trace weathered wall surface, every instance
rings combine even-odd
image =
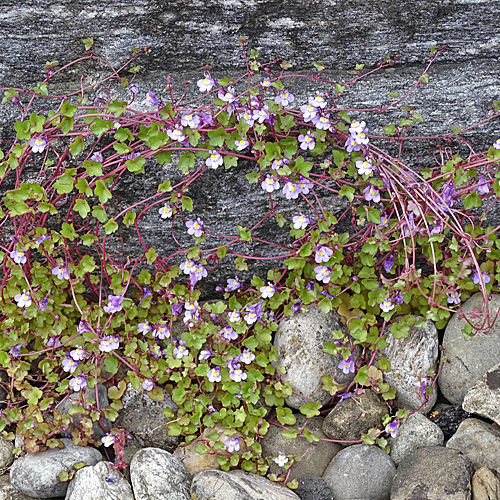
[[[167,74],[182,89],[184,79],[188,81],[188,91],[197,96],[196,82],[202,75],[201,66],[210,65],[215,76],[232,76],[244,67],[238,38],[243,35],[249,47],[260,51],[264,61],[278,54],[293,64],[293,71],[312,71],[312,61],[324,62],[328,78],[341,82],[353,78],[349,72],[358,62],[372,68],[388,54],[401,57],[393,68],[376,73],[346,92],[344,106],[349,107],[376,107],[391,102],[388,92],[399,91],[401,95],[412,86],[427,64],[430,46],[447,48],[431,69],[429,82],[408,99],[408,104],[415,106],[425,120],[413,133],[423,135],[448,133],[452,125],[466,126],[488,117],[488,108],[499,96],[500,1],[462,0],[433,1],[375,0],[246,0],[172,1],[148,0],[98,2],[86,0],[62,0],[58,1],[26,0],[16,5],[0,0],[0,25],[3,41],[0,56],[0,87],[31,87],[46,76],[42,68],[47,60],[67,62],[83,54],[82,38],[93,37],[97,53],[117,67],[127,59],[134,47],[151,46],[151,53],[141,59],[142,69],[137,82],[143,91],[150,89],[158,93],[165,87]],[[214,233],[224,233],[225,228],[239,224],[251,227],[269,207],[265,193],[247,183],[243,176],[229,176],[221,169],[200,180],[192,188],[196,216],[200,216]],[[133,202],[138,193],[154,193],[159,182],[176,174],[172,166],[158,167],[144,178],[124,179],[118,187],[122,203]],[[141,223],[144,240],[165,254],[175,248],[168,233],[159,223],[157,214],[151,213]],[[103,66],[94,63],[78,65],[58,83],[58,89],[78,89],[82,72],[89,83],[106,74]],[[497,119],[466,133],[466,137],[478,152],[488,146],[500,135]],[[404,116],[401,110],[392,110],[379,115],[357,115],[368,122],[372,131],[381,132],[383,126]],[[410,164],[423,163],[432,161],[429,144],[413,143],[405,157]],[[14,105],[0,106],[0,134],[6,138],[19,114]],[[303,80],[290,82],[289,88],[296,96],[297,107],[307,101],[307,94],[320,86]],[[270,218],[256,236],[277,238],[283,243],[287,239]],[[307,205],[278,198],[287,219],[301,211],[307,211]],[[339,214],[346,204],[325,193],[318,193],[327,206]],[[137,240],[124,235],[125,252],[139,247]],[[222,278],[235,274],[228,264],[218,272]],[[248,252],[267,252],[265,248],[249,248]],[[468,149],[462,146],[460,150],[466,154]],[[382,147],[387,143],[373,141]]]

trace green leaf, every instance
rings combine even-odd
[[[88,234],[84,235],[83,234],[80,238],[85,246],[89,246],[93,244],[94,242],[98,241],[98,238],[96,236]]]
[[[111,101],[108,105],[108,112],[114,114],[115,117],[118,117],[126,112],[127,108],[127,103],[124,101]]]
[[[74,129],[74,118],[64,117],[62,121],[61,122],[60,129],[61,127],[61,132],[66,135],[67,134],[72,130]]]
[[[38,133],[42,132],[43,128],[43,124],[45,123],[45,118],[42,116],[37,115],[36,113],[32,113],[30,116],[31,131],[34,132]]]
[[[67,170],[62,176],[58,178],[56,182],[53,185],[56,190],[58,194],[66,194],[70,193],[73,189],[74,185],[74,179]]]
[[[193,210],[193,202],[191,198],[186,196],[182,196],[181,200],[182,210],[186,210],[192,212]]]
[[[208,137],[210,138],[209,145],[218,148],[220,148],[224,145],[224,141],[228,139],[229,137],[224,127],[223,128],[222,126],[215,130],[210,130],[208,133]]]
[[[95,193],[99,198],[101,204],[105,204],[108,200],[112,198],[112,196],[109,190],[103,181],[97,179],[95,189]]]
[[[181,171],[186,175],[190,172],[189,171],[190,168],[194,168],[195,164],[195,156],[193,152],[187,151],[179,158],[178,166]]]
[[[94,39],[92,38],[87,38],[83,40],[83,42],[85,46],[85,50],[87,51],[91,49],[94,44]]]
[[[127,169],[131,172],[138,173],[136,172],[144,173],[144,169],[145,159],[141,156],[137,156],[136,158],[132,160],[128,160],[125,162]]]
[[[136,217],[136,213],[130,210],[126,212],[126,213],[123,220],[124,225],[128,228],[134,223]]]
[[[72,144],[70,146],[70,150],[73,157],[78,155],[83,149],[84,148],[84,144],[83,137],[79,136],[77,137],[76,137]]]
[[[244,241],[251,242],[252,240],[250,231],[246,231],[246,227],[243,227],[238,225],[237,228],[239,235],[242,241]]]
[[[82,199],[78,199],[75,201],[74,210],[77,211],[80,215],[81,217],[85,219],[88,215],[89,214],[91,209],[86,200]]]
[[[85,160],[82,165],[86,170],[87,174],[90,176],[101,176],[103,175],[102,168],[102,163],[88,160]]]
[[[166,163],[168,164],[172,163],[172,159],[171,157],[172,151],[168,150],[166,151],[161,151],[154,154],[155,158],[156,157],[159,164],[162,165]]]
[[[105,360],[104,362],[107,373],[108,372],[111,374],[116,374],[118,370],[118,361],[114,356],[110,355],[108,355]]]
[[[107,215],[105,210],[103,206],[97,205],[92,208],[92,216],[97,219],[102,223],[106,222],[107,218]]]
[[[112,128],[113,124],[111,121],[107,121],[103,120],[100,118],[96,118],[92,124],[90,125],[90,129],[92,133],[99,137],[110,129]]]
[[[467,210],[475,207],[479,207],[482,206],[482,200],[478,192],[474,191],[469,194],[463,197],[464,204],[464,208]]]
[[[17,138],[20,140],[27,140],[31,138],[30,125],[30,123],[28,122],[17,121],[14,126],[15,131],[16,130],[17,134]]]
[[[46,82],[39,82],[33,89],[35,93],[47,96],[48,95],[47,84]]]
[[[226,155],[224,158],[224,165],[226,170],[227,170],[235,166],[237,166],[238,162],[238,158],[234,156],[230,155]]]
[[[324,64],[323,63],[319,63],[315,62],[313,64],[316,69],[320,72],[324,70],[325,68]]]
[[[252,184],[257,183],[260,179],[260,174],[257,172],[252,172],[250,173],[245,175],[251,185]]]
[[[384,127],[384,131],[386,135],[393,136],[395,135],[396,131],[396,127],[394,124],[390,124],[390,125]]]
[[[159,193],[163,193],[172,191],[171,183],[169,179],[168,179],[162,183],[158,186],[157,192]]]
[[[427,84],[429,79],[429,78],[428,74],[425,74],[418,78],[419,81],[425,83],[423,84]]]
[[[77,236],[77,234],[72,224],[69,224],[65,222],[62,225],[61,235],[65,238],[69,239],[70,241],[74,241],[74,240]]]
[[[345,196],[351,203],[354,199],[355,188],[352,187],[345,184],[344,184],[339,192],[340,197],[341,196]]]
[[[114,218],[111,218],[104,226],[104,227],[106,234],[111,234],[117,231],[118,229],[118,224],[116,223]]]
[[[381,357],[378,362],[378,365],[381,371],[389,372],[391,369],[390,362],[385,357]]]
[[[305,415],[307,418],[311,418],[320,414],[320,409],[322,405],[320,401],[314,403],[311,401],[304,405],[303,405],[299,408],[301,413]]]
[[[291,425],[295,424],[296,420],[296,419],[292,412],[289,408],[277,408],[277,417],[279,422],[283,425]]]
[[[61,106],[59,112],[62,115],[66,117],[71,118],[74,116],[78,109],[78,107],[70,104],[67,100]]]
[[[155,262],[158,256],[154,248],[150,248],[146,254],[145,254],[147,261],[147,263],[151,265],[151,264]]]

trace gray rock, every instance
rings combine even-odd
[[[468,456],[476,470],[484,466],[499,471],[500,469],[500,429],[483,421],[473,418],[468,418],[462,422],[454,436],[447,442],[446,447],[458,450]]]
[[[61,482],[58,476],[61,471],[71,471],[75,463],[83,463],[87,465],[94,465],[103,459],[100,452],[94,448],[75,446],[70,439],[62,438],[65,448],[52,449],[39,453],[23,455],[14,461],[10,471],[10,481],[13,486],[26,495],[41,498],[64,496],[68,488],[68,482]]]
[[[198,500],[259,500],[263,499],[284,500],[299,500],[298,496],[290,490],[261,476],[240,470],[234,470],[229,472],[210,470],[203,470],[194,477],[191,487],[191,498]]]
[[[0,468],[9,467],[13,463],[14,457],[12,453],[14,447],[13,443],[0,436]]]
[[[430,446],[442,446],[444,441],[444,436],[443,432],[439,426],[432,422],[419,412],[410,415],[401,425],[398,430],[395,438],[389,440],[391,451],[390,455],[397,467],[407,456],[410,456],[418,448]]]
[[[362,499],[379,500],[389,500],[389,495],[393,478],[396,472],[396,468],[390,457],[380,448],[363,444],[358,444],[346,448],[339,452],[331,462],[324,473],[323,478],[332,491],[335,500],[358,500]]]
[[[485,374],[481,378],[474,386],[470,388],[465,396],[462,407],[466,412],[473,413],[492,420],[500,425],[500,365],[496,365]]]
[[[298,480],[299,486],[294,491],[300,498],[302,500],[334,500],[332,491],[323,479],[319,477],[314,477],[303,477]]]
[[[413,498],[431,500],[471,500],[470,482],[472,477],[473,469],[472,463],[468,458],[458,451],[442,447],[426,447],[417,449],[413,454],[409,456],[399,465],[391,490],[391,500],[407,500]]]
[[[458,314],[454,313],[446,327],[443,340],[444,354],[448,359],[450,363],[445,363],[438,380],[440,389],[445,398],[453,403],[462,404],[467,391],[489,370],[496,366],[500,357],[500,322],[496,320],[489,334],[479,333],[466,341],[462,332],[466,319],[459,320]],[[462,305],[463,312],[470,314],[475,306],[482,307],[482,294],[476,293]],[[493,294],[488,304],[489,311],[494,317],[500,306],[500,295]]]
[[[111,463],[103,461],[93,466],[83,468],[76,473],[69,485],[65,500],[134,500],[134,496],[130,485],[119,471],[111,468]]]
[[[472,479],[472,484],[473,500],[498,500],[500,497],[500,482],[498,474],[485,467],[482,467],[476,471]]]
[[[332,376],[337,383],[344,384],[351,382],[355,374],[345,374],[337,366],[343,358],[339,355],[333,355],[323,352],[325,342],[332,342],[332,330],[341,330],[347,334],[347,329],[340,321],[338,314],[333,311],[325,315],[318,307],[313,307],[309,311],[296,314],[282,320],[276,333],[274,343],[277,352],[278,362],[273,362],[273,366],[283,366],[287,371],[282,377],[283,382],[289,382],[295,392],[285,400],[289,406],[296,409],[305,404],[310,400],[319,401],[324,405],[332,398],[331,394],[323,390],[321,378],[324,374]],[[303,370],[306,365],[308,370]]]
[[[323,423],[323,431],[328,438],[343,441],[355,441],[361,439],[361,435],[377,425],[381,425],[382,418],[388,413],[388,408],[378,395],[369,390],[358,396],[343,400],[336,405],[327,416]],[[342,443],[347,445],[350,443]]]
[[[287,456],[296,455],[302,455],[306,453],[304,457],[293,465],[290,472],[289,479],[297,479],[307,476],[321,476],[332,459],[341,449],[340,445],[326,441],[321,441],[317,442],[312,445],[305,437],[301,437],[293,439],[287,439],[282,435],[283,429],[277,426],[271,425],[265,436],[259,441],[262,447],[262,456],[275,458],[279,452],[285,452]],[[286,427],[291,430],[300,430],[303,426],[320,438],[328,437],[323,433],[322,426],[324,419],[323,417],[314,417],[308,420],[303,414],[295,415],[296,419],[296,423]],[[268,472],[277,474],[284,473],[284,469],[280,467],[272,461]]]
[[[10,478],[8,474],[0,476],[0,500],[33,500],[33,497],[25,495],[15,488],[10,482]]]
[[[82,406],[81,399],[83,393],[84,397],[83,408],[89,412],[97,409],[96,402],[101,410],[109,406],[109,400],[107,394],[107,390],[104,385],[99,383],[91,390],[71,394],[69,398],[65,399],[58,408],[62,414],[68,414],[73,405],[80,407]],[[97,421],[93,422],[93,439],[99,440],[106,435],[106,431],[103,429],[103,425],[109,432],[113,424],[102,414],[101,422]],[[88,415],[86,413],[74,413],[72,416],[73,422],[77,424],[81,422],[82,416]],[[97,390],[97,397],[96,394],[96,388]]]
[[[135,500],[149,500],[153,498],[173,500],[191,500],[190,489],[192,478],[180,461],[167,451],[156,448],[144,448],[136,453],[133,457],[130,467],[130,475],[135,497]]]
[[[120,412],[115,425],[122,428],[133,437],[129,444],[139,447],[152,447],[170,450],[174,448],[180,441],[179,437],[173,437],[168,435],[168,431],[167,420],[162,412],[166,408],[171,409],[175,414],[178,410],[178,406],[173,402],[169,393],[163,389],[164,397],[164,401],[156,401],[151,399],[146,391],[139,392],[129,383],[122,398],[123,409]]]
[[[378,357],[385,356],[390,363],[392,369],[384,374],[385,382],[397,390],[395,404],[397,408],[404,408],[411,411],[421,407],[424,400],[419,387],[421,379],[425,377],[429,369],[436,370],[439,351],[439,343],[437,329],[431,321],[427,321],[425,326],[421,327],[413,326],[409,328],[408,337],[395,340],[391,333],[387,337],[388,346],[379,352]],[[423,408],[424,412],[430,410],[435,404],[437,397],[437,386]]]
[[[431,421],[440,427],[443,432],[445,441],[453,436],[462,422],[471,416],[470,414],[463,410],[461,405],[437,405],[428,416]]]

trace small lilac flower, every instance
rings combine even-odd
[[[302,302],[303,301],[299,300],[291,306],[291,310],[294,314],[300,311],[301,310],[301,306]]]
[[[203,232],[203,222],[199,217],[195,220],[197,221],[190,220],[186,221],[186,225],[188,234],[193,235],[198,238],[202,236]]]
[[[142,302],[147,297],[152,297],[153,295],[152,291],[150,290],[149,289],[147,285],[146,284],[143,291],[143,295],[139,301],[138,305],[139,304],[140,306]]]
[[[103,352],[110,352],[114,350],[119,348],[119,337],[117,336],[106,336],[101,339],[101,340],[99,344],[99,349]]]
[[[380,308],[383,312],[388,312],[392,310],[395,306],[392,302],[390,298],[386,298],[383,303],[379,304]]]
[[[366,160],[360,160],[356,161],[356,166],[359,175],[372,175],[373,171],[373,166],[371,158]]]
[[[338,364],[338,368],[342,370],[344,374],[353,373],[354,373],[355,369],[354,362],[351,355],[345,361],[344,359]]]
[[[235,89],[232,87],[228,87],[227,90],[222,89],[224,88],[219,89],[218,94],[219,99],[227,103],[232,103],[236,100],[235,93]]]
[[[139,87],[137,85],[133,84],[132,83],[129,87],[129,91],[133,94],[136,95],[139,91]]]
[[[60,280],[69,280],[70,278],[69,272],[67,267],[64,265],[62,266],[56,266],[56,267],[52,269],[52,274],[55,276]]]
[[[496,149],[500,149],[500,138],[498,139],[493,143],[493,147]]]
[[[77,345],[75,349],[70,352],[70,355],[72,359],[76,361],[80,361],[84,359],[84,358],[87,354],[86,349],[78,345]]]
[[[442,229],[443,229],[441,223],[438,221],[435,226],[431,229],[430,234],[431,235],[441,233]]]
[[[393,299],[396,305],[401,305],[404,301],[404,300],[403,296],[402,296],[400,291],[396,291],[396,292],[393,297]]]
[[[196,263],[194,270],[194,273],[197,279],[197,280],[201,280],[203,278],[207,276],[207,271],[205,267],[201,264],[200,263]]]
[[[420,381],[413,382],[413,385],[420,390],[419,391],[419,392],[422,397],[425,397],[426,395],[427,383],[427,377],[424,377],[419,380]]]
[[[115,441],[116,440],[116,436],[108,433],[109,434],[107,434],[101,438],[101,442],[103,443],[104,447],[108,447],[112,445]]]
[[[234,291],[238,289],[242,286],[242,284],[237,276],[236,275],[234,279],[231,278],[227,279],[227,284],[226,291]]]
[[[257,109],[253,111],[253,115],[252,117],[254,121],[259,121],[257,122],[262,123],[270,117],[269,112],[269,106],[265,105],[261,109]]]
[[[366,145],[369,143],[369,139],[364,130],[361,132],[360,132],[354,136],[355,139],[358,144]]]
[[[96,161],[94,162],[102,163],[103,161],[103,156],[101,152],[94,152],[94,153],[90,158],[91,161]]]
[[[29,141],[29,145],[34,153],[42,153],[44,150],[48,142],[47,138],[43,137],[39,137],[35,138],[31,138]]]
[[[30,297],[30,293],[25,290],[22,291],[24,292],[17,294],[16,294],[14,298],[17,303],[18,307],[27,307],[31,306],[32,302],[31,295]]]
[[[171,333],[169,329],[166,324],[160,324],[158,327],[153,330],[152,335],[154,338],[158,338],[162,340],[166,338],[170,338]]]
[[[235,146],[237,150],[237,151],[241,151],[245,149],[249,146],[249,144],[248,140],[245,139],[235,140]]]
[[[265,79],[261,82],[261,86],[267,88],[271,87],[272,84],[270,80],[269,79]]]
[[[294,101],[294,96],[287,91],[287,90],[283,89],[275,98],[275,103],[277,104],[281,104],[282,106],[286,106],[290,103]]]
[[[42,243],[46,240],[50,238],[52,236],[45,234],[44,234],[39,237],[35,238],[33,238],[33,241],[35,241],[37,248],[39,247],[41,243]]]
[[[10,252],[10,256],[14,261],[15,263],[21,265],[27,262],[27,258],[25,254],[25,250],[13,250]]]
[[[192,302],[186,302],[184,306],[185,307],[185,311],[184,322],[186,323],[196,321],[198,321],[200,317],[200,313],[198,309],[198,303],[199,302],[196,301]]]
[[[324,97],[324,93],[319,93],[318,92],[314,98],[310,97],[309,98],[308,100],[310,105],[314,106],[314,107],[322,109],[326,107],[326,101]]]
[[[210,154],[206,161],[206,165],[212,169],[216,169],[223,164],[223,159],[221,155],[216,151],[214,149],[209,152]]]
[[[175,316],[180,316],[182,313],[182,305],[180,304],[173,304],[172,307],[172,314]]]
[[[185,137],[181,128],[176,126],[173,130],[169,129],[167,130],[167,134],[173,141],[177,141],[181,142],[185,140]]]
[[[200,116],[204,125],[207,125],[214,126],[213,116],[209,113],[206,113],[202,111],[201,113],[200,111]]]
[[[149,91],[148,92],[145,99],[142,103],[142,105],[151,106],[157,106],[161,104],[161,102],[156,96],[153,92]]]
[[[240,355],[239,360],[244,363],[246,364],[250,364],[255,358],[255,355],[247,348],[245,349],[244,349],[242,354]]]
[[[185,273],[183,274],[190,274],[194,272],[195,265],[196,265],[194,261],[190,259],[187,260],[179,265],[180,269]]]
[[[61,346],[62,344],[57,336],[53,336],[51,337],[50,337],[47,343],[47,347],[52,347],[56,348]]]
[[[133,160],[137,158],[139,156],[141,156],[141,153],[139,152],[136,153],[134,152],[127,155],[121,155],[120,158],[122,159],[129,160]]]
[[[77,333],[81,335],[82,334],[91,331],[87,324],[82,320],[81,320],[78,325],[77,328]]]
[[[205,73],[205,78],[198,80],[197,85],[200,91],[203,92],[207,92],[211,90],[215,85],[216,84],[215,80],[211,77],[209,73]]]
[[[220,367],[214,367],[216,368],[212,368],[207,374],[207,377],[210,382],[220,382],[222,377],[221,378]]]
[[[152,378],[146,378],[142,383],[142,387],[144,390],[149,392],[150,391],[154,388],[154,383]]]
[[[277,170],[285,165],[286,165],[291,161],[286,157],[282,157],[284,158],[280,158],[273,160],[273,163],[272,163],[270,168],[273,170]]]
[[[306,178],[302,176],[300,176],[298,184],[298,187],[301,193],[306,194],[308,194],[311,188],[312,189],[313,188],[313,184],[309,182],[308,182]]]
[[[363,191],[365,195],[365,200],[368,201],[373,201],[377,204],[380,200],[380,194],[379,189],[372,185],[368,185]]]
[[[240,443],[239,445],[240,438],[238,437],[227,439],[224,443],[228,452],[231,453],[236,452],[240,450]]]
[[[246,108],[243,112],[238,115],[238,118],[240,122],[243,118],[246,121],[247,125],[251,127],[252,125],[253,127],[255,119],[253,116],[253,112],[247,109]]]
[[[461,293],[456,290],[455,291],[449,292],[448,295],[447,302],[450,304],[460,304],[460,301]]]
[[[220,330],[220,334],[228,341],[235,340],[239,337],[237,333],[231,326],[228,325],[226,326]]]
[[[317,129],[328,130],[331,126],[329,118],[330,114],[325,114],[327,115],[319,115],[315,116],[312,120],[313,124],[315,125]]]
[[[231,311],[228,315],[228,320],[231,322],[236,322],[240,321],[241,317],[240,311],[238,310],[234,310],[236,311]]]
[[[395,438],[397,434],[398,428],[398,424],[397,420],[395,420],[390,423],[386,425],[385,430],[386,433],[390,434],[392,438]]]
[[[310,121],[312,121],[318,118],[318,109],[314,106],[310,104],[308,105],[303,105],[300,109],[303,114],[303,119],[306,123]]]
[[[121,128],[121,124],[116,120],[114,121],[113,122],[113,129],[116,130],[120,128]]]
[[[483,176],[480,176],[478,180],[478,184],[480,184],[476,187],[476,191],[481,195],[487,194],[490,192],[489,183]]]
[[[13,357],[16,358],[18,357],[20,353],[20,349],[23,347],[24,343],[22,343],[18,345],[14,347],[13,347],[9,350],[9,354]]]
[[[319,263],[328,262],[328,261],[333,254],[333,250],[325,246],[319,245],[317,245],[317,247],[315,255],[315,262],[319,264]]]
[[[310,150],[314,149],[315,145],[315,139],[313,134],[309,131],[305,134],[307,135],[301,134],[298,136],[298,140],[301,144],[300,143],[300,148],[304,150]]]
[[[181,359],[185,356],[189,355],[189,351],[185,346],[186,342],[182,340],[180,340],[177,346],[173,349],[173,353],[176,357],[177,359]]]
[[[392,269],[394,265],[394,255],[392,254],[384,261],[383,266],[386,272],[391,272]]]
[[[236,364],[233,369],[232,371],[231,369],[229,375],[231,379],[232,380],[236,382],[240,382],[247,379],[247,374],[241,370],[240,364]]]
[[[360,151],[361,147],[360,143],[356,141],[356,138],[349,136],[345,144],[346,150],[349,152],[356,151]]]
[[[118,312],[122,310],[122,306],[121,304],[124,299],[123,297],[119,296],[108,295],[108,304],[103,308],[105,312],[112,313]]]
[[[271,175],[267,175],[265,180],[261,183],[262,189],[269,193],[270,193],[279,189],[280,185],[278,181],[275,177]]]
[[[479,284],[480,282],[480,276],[476,269],[475,268],[470,276],[474,283],[475,284]],[[490,278],[488,274],[486,272],[482,271],[481,273],[484,283],[488,283],[490,282]]]
[[[349,126],[349,131],[351,135],[356,135],[367,130],[365,121],[360,122],[358,121],[352,121],[350,127]]]
[[[348,392],[341,394],[339,397],[339,402],[341,402],[345,400],[350,398],[355,397],[355,393]]]
[[[288,181],[285,185],[283,189],[283,194],[285,195],[286,199],[297,199],[299,194],[300,194],[300,190],[296,184],[292,182]]]
[[[260,286],[260,290],[262,298],[267,299],[265,298],[270,298],[275,294],[276,290],[276,289],[269,281],[267,286],[265,285],[261,287]]]
[[[187,110],[181,117],[181,124],[188,127],[192,129],[197,129],[199,126],[201,121],[200,117],[196,114],[193,114],[191,110]]]
[[[389,220],[387,216],[385,215],[381,215],[381,221],[378,227],[388,227]]]
[[[316,274],[316,279],[326,284],[330,282],[331,274],[331,267],[321,266],[317,266],[313,269]]]
[[[62,360],[63,371],[67,372],[74,373],[76,370],[79,364],[79,362],[70,357],[68,357]]]
[[[305,229],[310,222],[312,222],[310,218],[302,214],[293,217],[293,225],[294,229]]]
[[[208,350],[204,350],[200,351],[199,356],[199,360],[206,360],[215,355],[213,353],[209,348]]]
[[[76,392],[79,392],[80,390],[84,390],[87,388],[86,377],[83,373],[82,375],[76,376],[72,378],[69,382],[69,386]]]
[[[288,464],[289,459],[288,458],[284,452],[279,452],[277,457],[275,459],[274,457],[274,462],[280,467],[284,467],[287,462]]]

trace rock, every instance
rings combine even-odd
[[[164,397],[164,401],[156,401],[151,399],[146,391],[139,392],[130,384],[128,384],[122,399],[123,408],[120,412],[115,425],[124,429],[133,439],[128,444],[140,447],[154,447],[163,449],[172,450],[180,441],[180,437],[173,437],[168,435],[168,431],[167,420],[163,413],[163,409],[167,408],[171,409],[175,414],[179,407],[173,402],[169,393],[163,389]]]
[[[398,430],[395,438],[389,440],[391,451],[391,457],[397,467],[407,456],[409,456],[418,448],[430,446],[443,446],[444,438],[443,432],[440,427],[418,412],[410,415],[401,425]]]
[[[389,372],[384,373],[385,382],[397,390],[395,406],[402,409],[415,410],[423,405],[424,398],[420,390],[420,381],[426,377],[426,373],[429,369],[436,370],[439,351],[439,343],[437,329],[431,321],[426,321],[425,326],[419,327],[413,326],[409,328],[408,336],[397,340],[390,333],[387,337],[388,346],[377,353],[378,358],[385,356],[390,363],[391,368]],[[430,410],[434,405],[437,399],[437,386],[423,408],[424,412]]]
[[[273,363],[274,367],[281,366],[285,368],[287,372],[281,377],[284,383],[289,382],[295,392],[285,400],[289,406],[296,409],[305,404],[310,400],[319,401],[324,405],[332,398],[331,394],[322,389],[321,376],[330,374],[338,384],[346,384],[353,380],[354,374],[345,374],[337,367],[343,357],[326,353],[323,350],[325,342],[332,342],[332,330],[341,330],[347,334],[347,329],[340,321],[338,314],[333,311],[325,315],[319,308],[315,307],[308,311],[299,313],[282,320],[276,333],[274,343],[277,353],[278,361]],[[306,365],[308,370],[303,370]]]
[[[68,488],[68,482],[61,482],[58,476],[61,471],[71,471],[75,463],[82,463],[93,466],[103,459],[99,450],[89,447],[82,447],[74,445],[70,439],[63,438],[61,440],[65,446],[64,448],[52,449],[39,453],[23,455],[14,461],[10,471],[10,481],[13,486],[26,495],[41,498],[64,496]]]
[[[283,428],[271,424],[265,436],[259,441],[262,447],[262,456],[274,458],[277,457],[279,452],[285,452],[287,456],[298,455],[302,455],[307,452],[300,462],[299,460],[292,466],[289,477],[290,480],[297,479],[306,476],[321,476],[332,459],[341,449],[340,445],[326,441],[320,441],[315,443],[311,446],[310,442],[304,437],[292,439],[287,439],[282,436]],[[318,416],[308,420],[304,415],[298,414],[294,425],[286,426],[291,430],[301,430],[307,421],[305,428],[320,438],[324,438],[328,437],[323,433],[322,427],[324,418]],[[286,470],[271,461],[269,472],[277,474],[284,473]]]
[[[389,500],[389,495],[393,478],[396,472],[396,468],[392,460],[381,448],[363,444],[357,444],[341,450],[333,459],[323,474],[323,478],[330,488],[335,500],[356,500],[360,499],[381,500]]]
[[[298,496],[290,490],[261,476],[240,470],[234,470],[230,472],[211,470],[203,470],[194,477],[191,487],[191,498],[197,500],[259,500],[263,499],[276,500],[299,500]]]
[[[8,467],[13,463],[14,457],[12,453],[14,449],[13,443],[0,436],[0,468]]]
[[[8,474],[0,476],[0,500],[33,500],[33,497],[25,495],[15,488],[10,482],[10,478]]]
[[[443,432],[445,440],[449,439],[455,433],[462,422],[470,416],[469,413],[465,412],[460,405],[436,405],[437,409],[432,411],[428,416],[431,421],[440,427]]]
[[[208,436],[214,432],[218,433],[219,437],[215,440],[212,440],[212,444],[216,441],[224,442],[232,437],[236,437],[244,439],[244,435],[237,431],[232,433],[221,424],[216,424],[214,427],[206,428],[200,437],[186,446],[177,448],[173,454],[179,458],[188,471],[193,476],[200,471],[206,469],[221,469],[217,460],[218,454],[198,454],[195,449],[199,442],[203,442],[210,441]],[[245,447],[241,443],[239,452],[234,452],[241,456],[245,452]]]
[[[406,500],[413,499],[440,500],[448,499],[457,500],[471,500],[470,483],[473,471],[472,463],[468,458],[458,451],[442,447],[424,447],[416,450],[401,463],[394,478],[390,496],[391,500]]]
[[[482,467],[476,471],[472,479],[472,500],[498,500],[500,497],[500,481],[498,475],[486,467]]]
[[[135,500],[165,499],[172,500],[191,500],[190,492],[190,488],[192,477],[180,461],[167,451],[156,448],[144,448],[136,453],[133,458],[130,467],[130,472],[131,480],[135,497]]]
[[[68,414],[73,405],[81,407],[81,398],[84,393],[84,409],[91,411],[97,408],[96,402],[98,402],[100,410],[109,407],[109,400],[107,394],[107,390],[104,385],[100,383],[96,385],[97,391],[97,401],[96,399],[96,393],[95,389],[89,390],[83,393],[77,392],[71,394],[69,398],[65,399],[58,408],[62,414]],[[109,431],[113,425],[103,414],[101,418],[101,423],[98,421],[93,422],[93,439],[99,440],[106,435],[106,431],[103,428],[103,426]],[[74,423],[80,423],[82,418],[82,413],[71,414]],[[83,415],[87,415],[86,411]]]
[[[367,390],[359,396],[343,400],[336,405],[327,416],[323,423],[323,431],[328,438],[343,441],[355,441],[361,439],[361,434],[366,433],[369,429],[381,424],[381,420],[388,412],[388,408],[378,395],[370,390]],[[342,443],[347,445],[350,443]]]
[[[479,469],[483,466],[500,471],[500,429],[483,421],[473,418],[468,418],[462,422],[457,431],[446,444],[447,447],[458,450],[465,454],[472,462],[475,469]]]
[[[496,321],[487,335],[480,332],[466,341],[462,332],[466,319],[458,320],[458,314],[454,313],[446,327],[443,340],[444,354],[450,362],[444,364],[442,371],[438,379],[440,389],[445,398],[452,403],[462,404],[465,396],[469,389],[474,386],[485,373],[497,365],[500,358],[500,322]],[[474,306],[482,307],[482,297],[481,293],[476,293],[461,306],[464,313],[471,313]],[[494,317],[500,306],[500,295],[493,294],[488,304],[489,311]]]
[[[465,396],[462,406],[465,411],[485,417],[495,422],[500,425],[500,365],[496,365],[485,374],[474,386],[470,388]]]
[[[303,477],[298,480],[299,486],[294,491],[300,498],[302,500],[334,500],[332,491],[322,478],[310,476],[308,477]]]
[[[111,468],[111,463],[102,461],[94,466],[84,468],[78,471],[70,482],[65,500],[134,500],[134,496],[130,485],[119,471]]]

